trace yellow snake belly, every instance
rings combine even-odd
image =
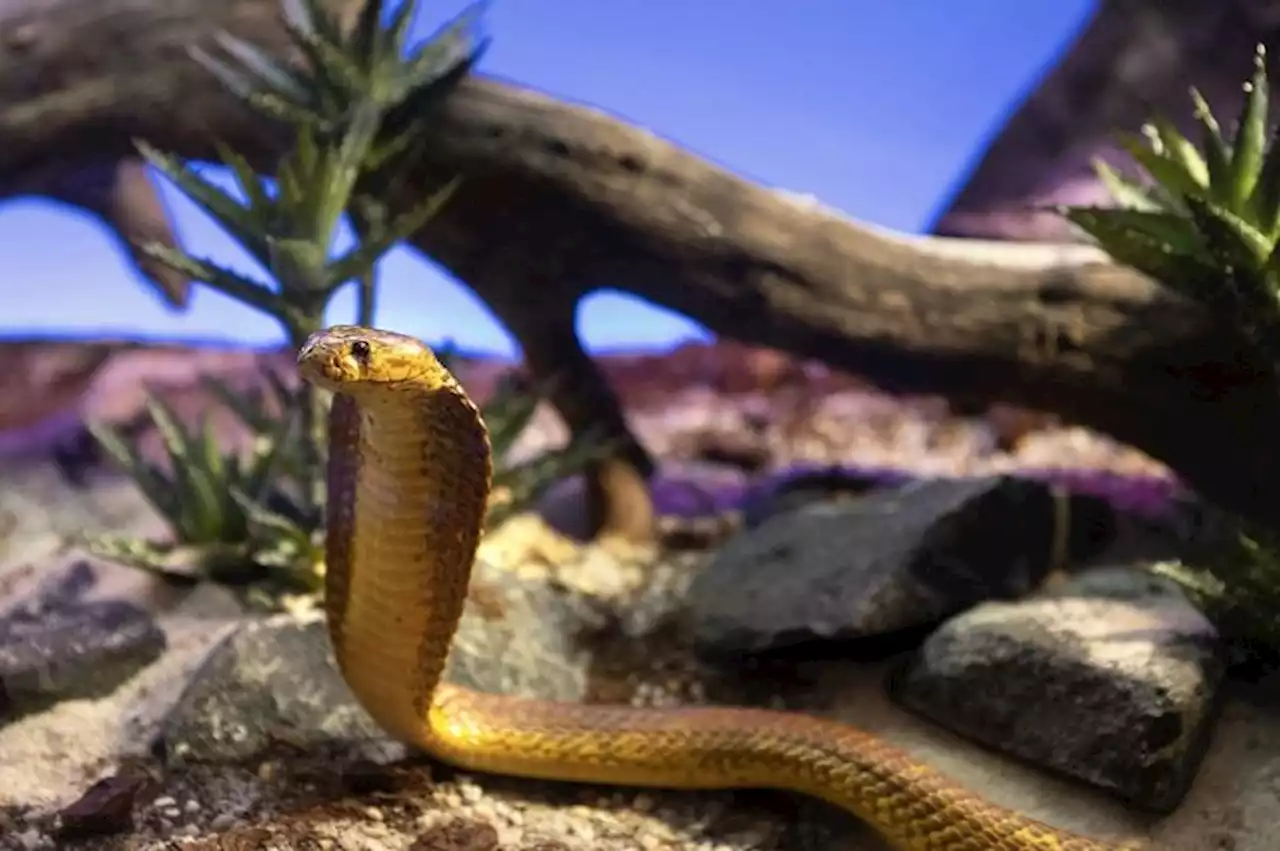
[[[982,799],[881,738],[834,721],[802,714],[733,707],[640,708],[553,702],[482,693],[440,682],[449,648],[465,604],[471,567],[481,535],[493,470],[488,434],[477,407],[424,343],[406,335],[354,326],[336,326],[313,335],[298,354],[303,379],[335,393],[330,418],[325,607],[331,638],[342,674],[360,703],[389,734],[455,766],[494,773],[557,780],[681,789],[772,788],[809,794],[854,813],[902,851],[1117,851],[1144,846],[1110,843],[1073,835]]]

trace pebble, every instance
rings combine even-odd
[[[210,829],[216,832],[220,832],[229,830],[239,824],[240,819],[236,815],[224,812],[219,814],[212,819],[210,823]]]
[[[30,829],[19,834],[17,838],[22,847],[30,851],[34,851],[46,845],[47,839],[44,834],[39,831],[34,829]]]

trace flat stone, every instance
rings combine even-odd
[[[0,617],[0,720],[11,719],[64,699],[97,697],[108,693],[160,656],[166,646],[165,634],[145,609],[124,600],[82,600],[96,580],[87,563],[78,563],[48,581],[32,598]]]
[[[1057,517],[1050,489],[1037,481],[999,476],[978,478],[924,480],[897,487],[876,489],[856,499],[809,504],[775,515],[730,539],[691,584],[690,601],[695,641],[702,654],[729,657],[768,651],[809,642],[871,638],[926,626],[986,599],[1020,596],[1039,584],[1053,563]],[[1064,541],[1069,556],[1096,548],[1110,533],[1105,511],[1076,511],[1073,499],[1072,524]]]
[[[948,621],[927,639],[894,684],[894,694],[903,705],[943,726],[996,749],[1102,788],[1140,807],[1159,813],[1170,813],[1185,796],[1203,758],[1225,669],[1223,649],[1211,625],[1172,583],[1138,569],[1100,568],[1088,571],[1049,594],[1022,602],[988,602]]]
[[[282,743],[299,749],[385,740],[385,734],[359,705],[337,668],[325,623],[317,618],[305,623],[292,616],[279,616],[241,626],[212,651],[166,720],[155,747],[168,763],[240,763]],[[525,581],[508,571],[482,567],[453,646],[445,676],[449,681],[481,690],[577,701],[586,693],[588,653],[573,645],[574,625],[584,617],[572,598],[542,583]]]

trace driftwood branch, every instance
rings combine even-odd
[[[897,236],[747,181],[642,129],[597,110],[563,102],[496,79],[467,80],[437,111],[434,142],[403,186],[415,193],[462,173],[464,188],[413,243],[471,287],[511,329],[538,374],[564,378],[555,402],[575,432],[603,422],[627,437],[617,402],[575,337],[568,319],[581,296],[601,286],[626,291],[689,315],[720,335],[816,357],[894,390],[940,392],[969,405],[1001,400],[1052,411],[1133,444],[1169,464],[1208,497],[1262,521],[1280,522],[1280,459],[1273,447],[1280,432],[1280,397],[1243,342],[1188,303],[1081,247],[990,244]],[[180,49],[224,27],[264,44],[280,44],[273,3],[265,0],[11,0],[0,13],[0,195],[44,193],[82,165],[127,158],[133,136],[189,157],[206,158],[216,135],[265,164],[282,148],[280,135],[237,106]],[[646,470],[643,452],[631,441],[610,469]]]

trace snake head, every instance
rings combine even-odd
[[[428,389],[438,389],[452,382],[451,377],[429,346],[415,337],[395,332],[352,325],[337,325],[314,333],[305,341],[298,353],[297,360],[301,377],[319,387],[334,392],[360,397],[363,391],[399,385]]]

